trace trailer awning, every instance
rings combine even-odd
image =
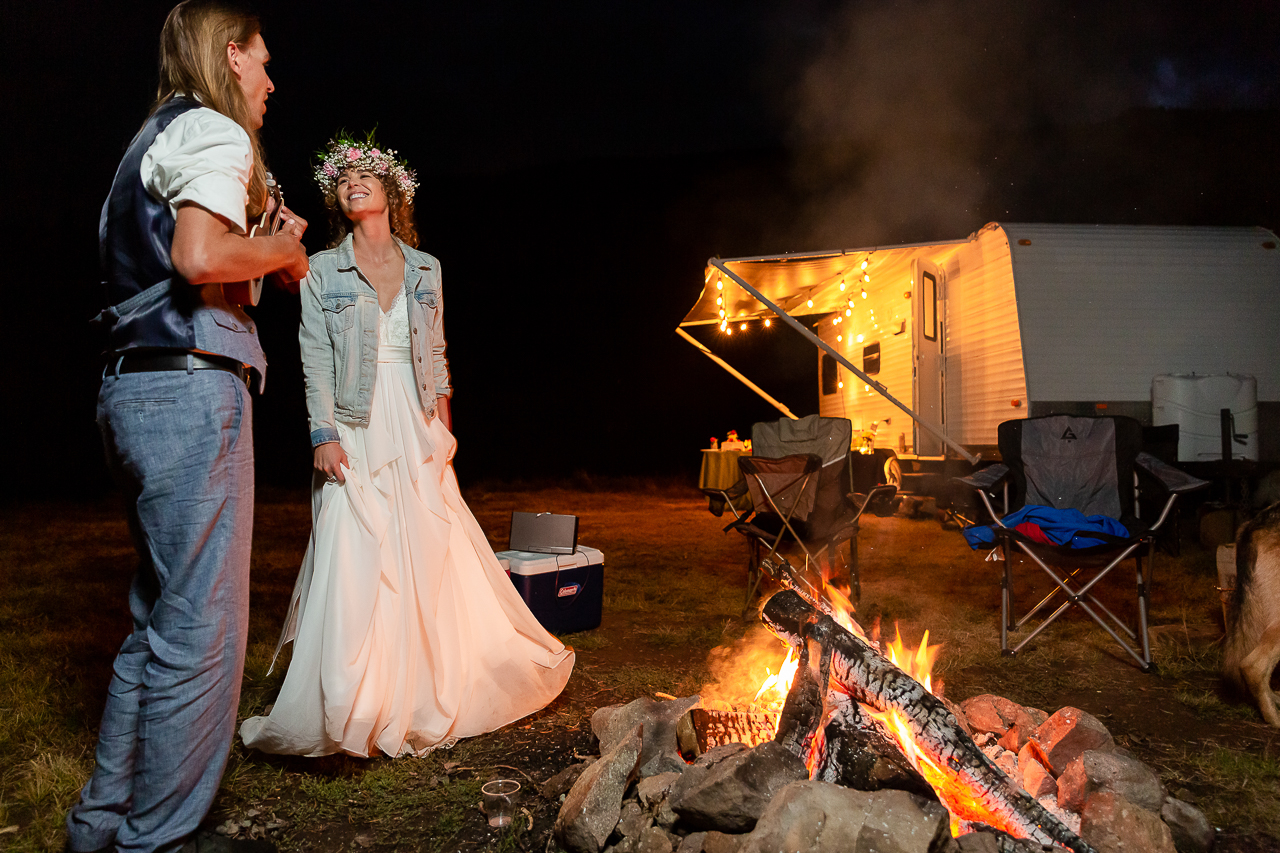
[[[726,259],[722,262],[725,267],[748,282],[770,301],[792,316],[822,314],[844,309],[848,299],[878,279],[897,280],[910,273],[912,260],[920,255],[938,263],[967,239],[822,252]],[[697,302],[680,323],[680,327],[749,321],[772,317],[774,312],[709,263],[705,272],[703,290]]]

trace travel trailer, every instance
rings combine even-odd
[[[990,223],[965,239],[925,243],[708,261],[703,292],[677,331],[789,415],[784,408],[715,353],[715,335],[754,335],[765,345],[765,324],[801,327],[818,348],[819,414],[851,419],[857,443],[910,460],[977,459],[994,455],[998,425],[1006,420],[1052,413],[1129,415],[1147,425],[1180,424],[1179,460],[1221,459],[1220,424],[1229,421],[1233,458],[1280,459],[1280,252],[1276,235],[1264,228],[1123,226]],[[701,342],[688,332],[694,326],[712,327]]]

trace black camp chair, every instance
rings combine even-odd
[[[860,515],[876,497],[892,498],[897,487],[879,484],[864,494],[854,495],[850,454],[853,427],[847,419],[810,416],[797,420],[789,419],[756,423],[752,430],[752,457],[742,457],[737,461],[745,477],[739,486],[750,495],[755,510],[750,514],[734,512],[738,518],[725,529],[737,529],[752,543],[748,575],[748,604],[760,586],[763,549],[767,546],[771,556],[785,543],[798,545],[807,571],[816,572],[821,568],[817,558],[825,550],[830,574],[837,585],[845,583],[854,602],[860,597],[860,579],[857,568],[856,539]],[[814,493],[812,510],[784,525],[778,508],[766,502],[759,483],[752,485],[759,477],[754,460],[811,456],[819,458],[819,467],[811,476]],[[845,560],[840,553],[840,546],[848,542],[849,559]],[[732,490],[723,496],[726,501],[733,500]],[[836,569],[841,561],[846,568],[842,573]]]
[[[1205,487],[1208,483],[1185,474],[1142,450],[1142,428],[1135,419],[1124,417],[1084,417],[1054,415],[1003,422],[997,430],[1002,461],[957,481],[976,489],[992,519],[997,551],[1004,564],[1001,606],[1001,652],[1014,656],[1069,607],[1078,606],[1114,638],[1147,673],[1153,669],[1147,631],[1148,577],[1142,564],[1179,495]],[[1003,523],[1008,514],[1030,504],[1064,509],[1073,507],[1085,515],[1105,515],[1120,521],[1129,532],[1127,539],[1091,533],[1087,536],[1104,544],[1081,549],[1042,543]],[[1095,587],[1123,561],[1132,557],[1136,562],[1137,630],[1119,618],[1092,593]],[[1017,621],[1012,591],[1013,559],[1015,549],[1048,574],[1055,588]],[[1139,491],[1153,486],[1166,497],[1153,524],[1139,517]],[[1012,649],[1007,635],[1041,613],[1060,593],[1066,599]],[[1003,485],[1003,513],[997,513],[991,503],[991,492]]]

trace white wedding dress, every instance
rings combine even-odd
[[[460,494],[451,462],[457,443],[438,418],[427,421],[418,399],[410,356],[407,314],[402,291],[380,322],[379,363],[368,428],[337,423],[341,444],[350,462],[344,485],[326,483],[313,496],[313,531],[277,651],[292,638],[296,646],[280,694],[267,716],[247,719],[239,730],[246,745],[266,752],[315,756],[341,751],[364,757],[376,749],[390,756],[422,754],[501,727],[548,705],[562,690],[574,665],[574,653],[541,627],[514,588]]]

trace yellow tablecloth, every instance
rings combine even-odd
[[[742,478],[737,462],[738,458],[751,453],[747,450],[715,450],[707,449],[702,451],[702,460],[699,481],[699,487],[703,489],[728,489]],[[751,509],[751,500],[749,495],[745,494],[734,502],[736,508],[740,510]],[[716,515],[723,511],[723,505]],[[713,503],[718,499],[712,499]]]
[[[699,483],[701,489],[728,489],[742,477],[737,462],[738,457],[751,454],[744,450],[715,450],[707,449],[702,451],[702,459]]]

